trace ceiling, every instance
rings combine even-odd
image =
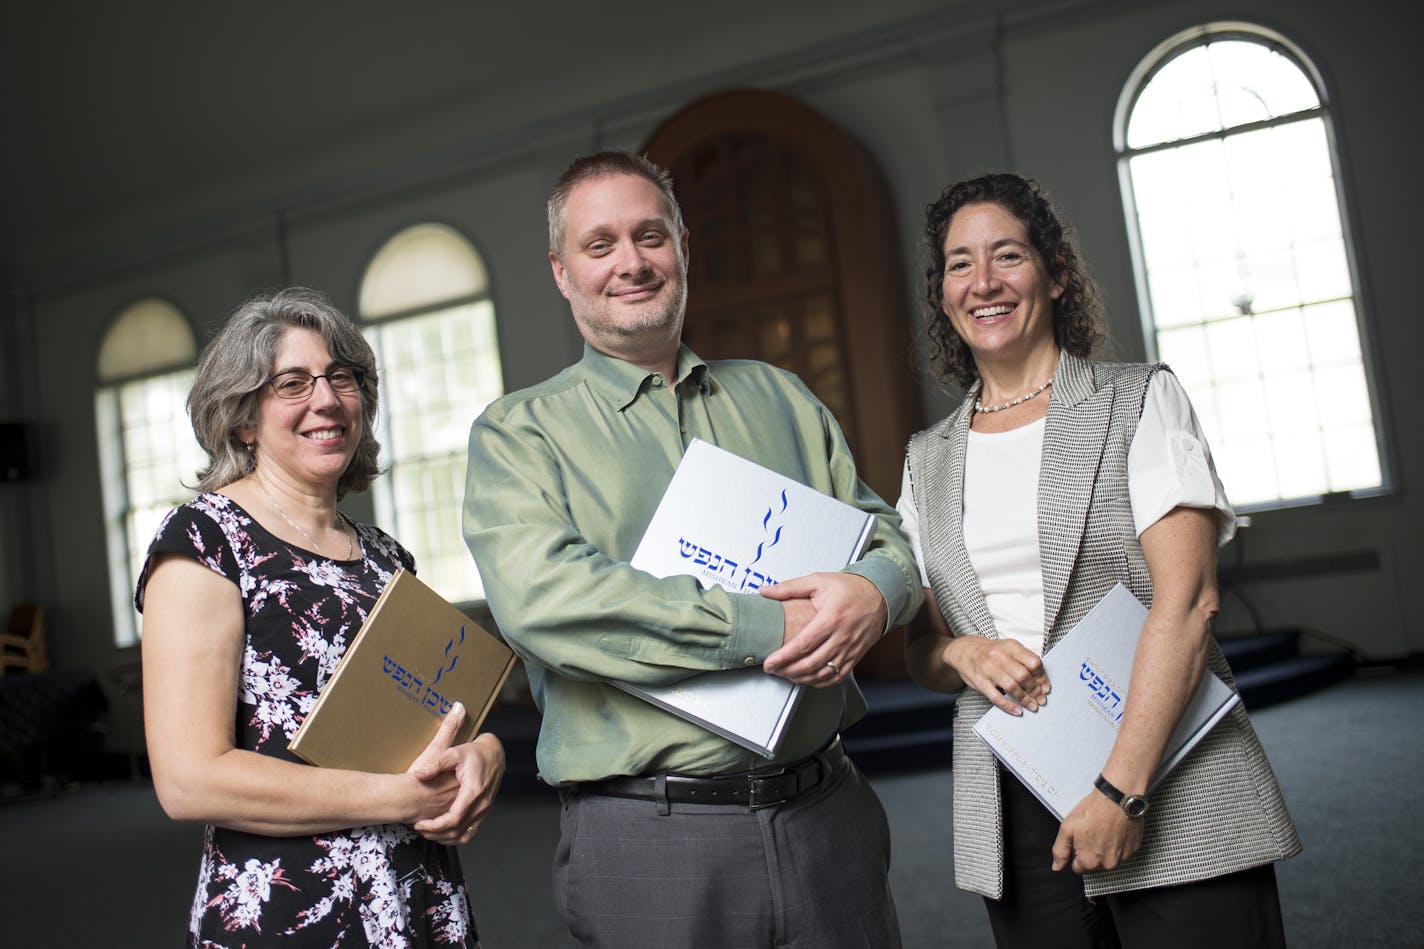
[[[546,3],[483,3],[449,0],[396,4],[367,0],[209,5],[161,0],[119,4],[55,1],[7,3],[0,13],[0,111],[8,146],[0,153],[0,271],[16,279],[105,251],[105,244],[139,234],[162,235],[224,215],[268,209],[334,175],[349,178],[405,167],[416,148],[458,154],[492,129],[508,134],[628,96],[856,38],[877,30],[900,29],[955,4],[939,0],[729,0],[683,7]]]

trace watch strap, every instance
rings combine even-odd
[[[1128,795],[1109,782],[1100,772],[1094,780],[1094,786],[1125,813],[1130,818],[1141,818],[1146,812],[1149,805],[1146,797],[1137,795]]]
[[[1114,803],[1120,806],[1125,796],[1123,792],[1107,781],[1100,772],[1094,780],[1094,786]]]

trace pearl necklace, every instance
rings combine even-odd
[[[258,485],[259,489],[269,503],[282,519],[301,534],[312,546],[315,551],[323,556],[327,556],[311,535],[285,513],[266,489],[260,478],[254,476],[254,480]],[[343,532],[348,544],[344,560],[351,560],[354,549],[351,533],[343,528]]]
[[[1014,407],[1035,398],[1053,385],[1055,379],[1051,378],[1044,383],[1027,393],[1016,398],[998,405],[990,406],[983,405],[981,401],[976,399],[974,407],[975,412],[983,414],[1000,412]]]

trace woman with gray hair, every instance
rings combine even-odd
[[[405,946],[435,944],[478,946],[455,845],[469,842],[492,803],[505,768],[499,739],[485,733],[466,745],[450,744],[465,712],[458,704],[422,755],[404,774],[376,774],[306,766],[286,747],[389,578],[400,568],[414,569],[412,555],[378,528],[348,520],[336,507],[346,492],[365,489],[377,472],[378,444],[371,430],[378,399],[374,354],[355,327],[320,294],[297,287],[253,297],[233,313],[202,354],[187,404],[194,431],[212,463],[199,474],[199,496],[171,512],[159,527],[138,582],[135,604],[145,617],[142,642],[148,746],[156,791],[169,817],[206,823],[204,853],[189,925],[189,945],[245,944]]]

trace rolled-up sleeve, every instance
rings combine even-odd
[[[1170,370],[1154,373],[1145,398],[1141,419],[1130,447],[1128,456],[1129,492],[1136,533],[1140,537],[1145,530],[1176,507],[1181,506],[1216,510],[1218,545],[1225,545],[1235,534],[1237,520],[1214,466],[1210,449],[1186,392]]]

